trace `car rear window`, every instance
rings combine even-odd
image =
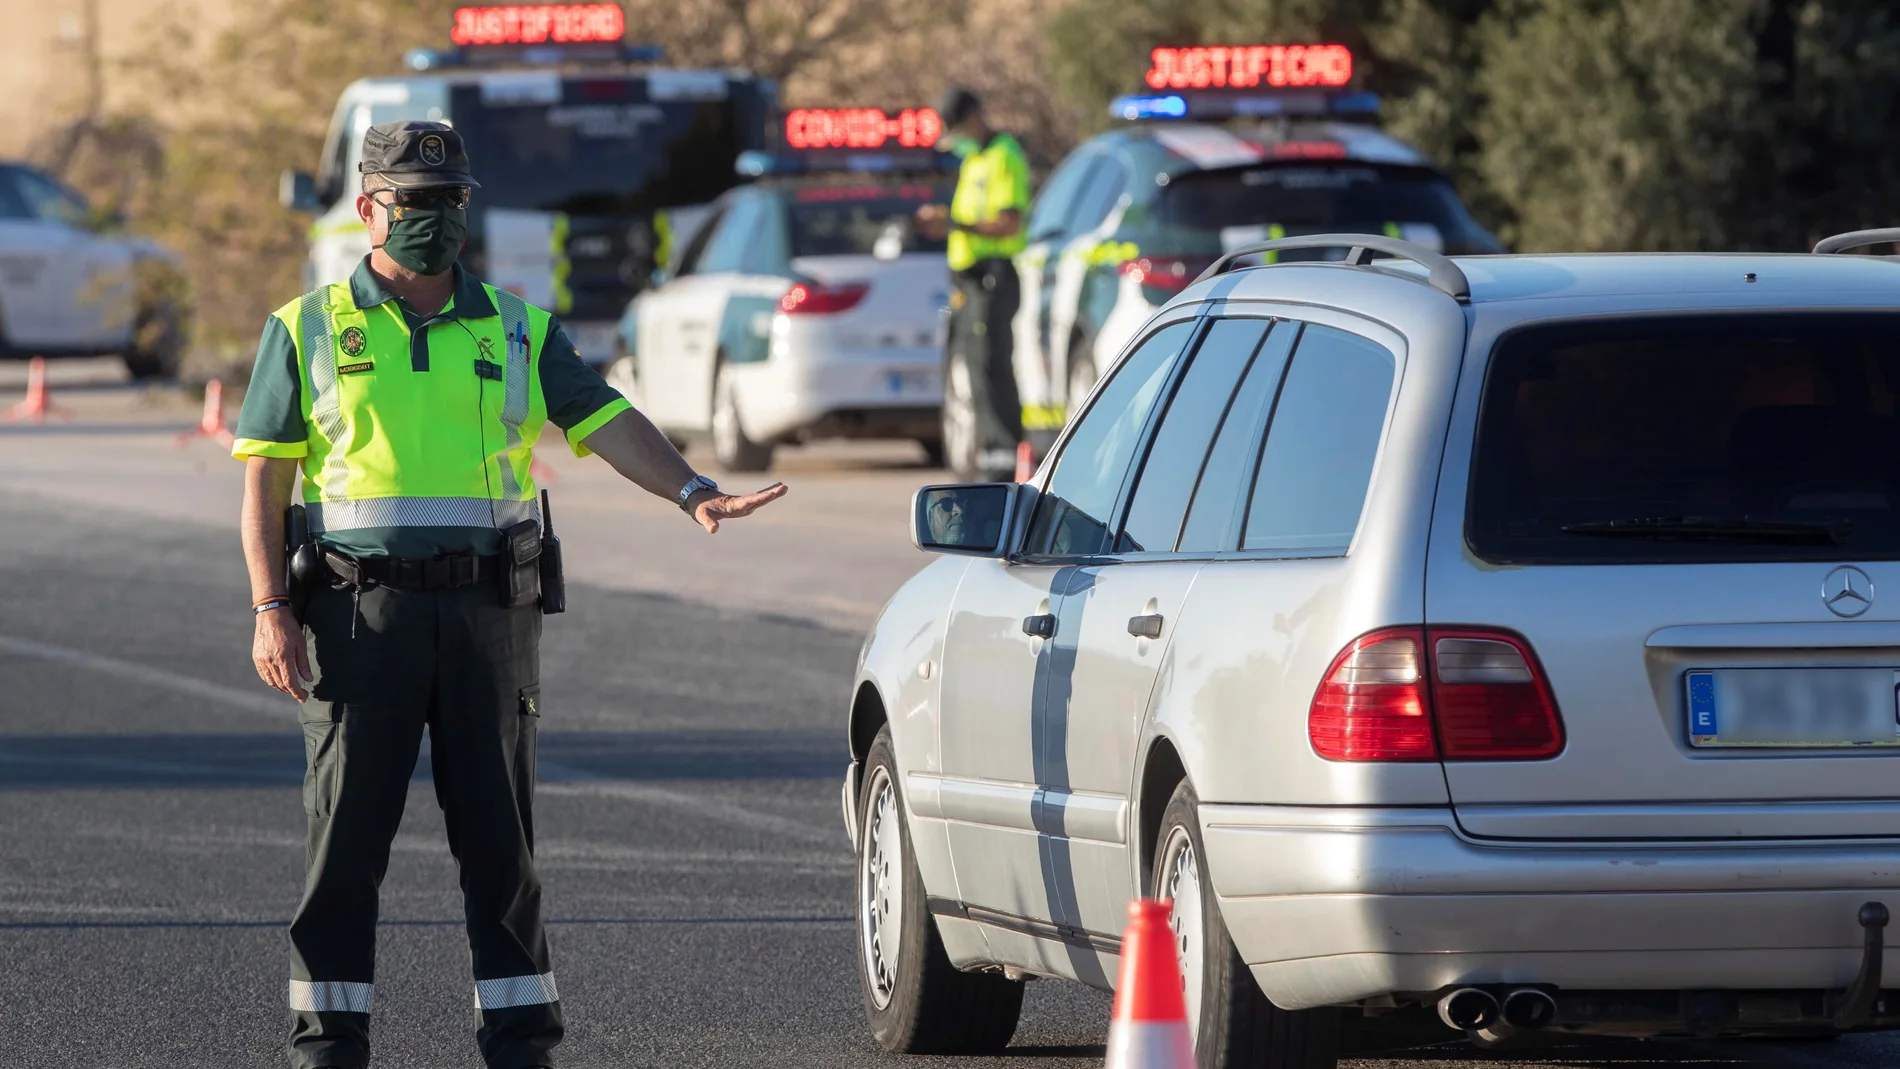
[[[926,203],[949,204],[952,186],[936,184],[912,184],[899,186],[823,186],[796,190],[791,197],[790,214],[793,256],[872,255],[877,241],[895,223],[905,252],[943,252],[946,240],[924,238],[910,223],[918,207]]]
[[[1467,542],[1479,557],[1497,563],[1690,562],[1900,558],[1900,315],[1875,312],[1675,317],[1530,327],[1505,336],[1487,371],[1477,433],[1467,519]]]
[[[1279,227],[1286,236],[1331,232],[1380,233],[1396,228],[1402,236],[1430,244],[1435,236],[1439,247],[1451,253],[1502,252],[1494,239],[1473,221],[1447,180],[1427,169],[1352,164],[1280,164],[1195,172],[1174,177],[1162,193],[1157,208],[1160,223],[1173,227],[1220,232],[1229,246],[1268,238],[1266,228]]]

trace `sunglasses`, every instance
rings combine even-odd
[[[425,209],[441,208],[466,209],[472,200],[472,188],[465,186],[449,186],[420,189],[395,189],[387,190],[392,196],[390,203],[398,207]]]

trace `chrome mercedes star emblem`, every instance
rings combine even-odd
[[[1845,618],[1859,617],[1870,609],[1873,601],[1874,589],[1870,577],[1858,567],[1843,565],[1830,571],[1824,580],[1822,591],[1824,605],[1835,615]]]

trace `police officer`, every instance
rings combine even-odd
[[[920,230],[933,237],[947,236],[947,256],[954,287],[950,328],[950,360],[960,361],[967,373],[975,422],[975,441],[966,456],[950,456],[949,463],[967,478],[1009,479],[1014,472],[1016,448],[1022,437],[1022,417],[1014,370],[1012,322],[1020,302],[1020,281],[1012,258],[1025,249],[1024,224],[1030,198],[1030,168],[1021,146],[1012,136],[989,127],[980,99],[966,88],[950,86],[939,105],[947,146],[964,157],[950,207],[926,204],[916,213]]]
[[[299,700],[307,754],[308,879],[291,927],[290,1062],[295,1069],[359,1069],[368,1062],[378,895],[425,727],[431,736],[433,781],[463,889],[483,1059],[493,1069],[549,1066],[563,1027],[534,866],[532,807],[539,694],[536,494],[531,467],[534,446],[551,423],[579,456],[596,452],[631,482],[676,503],[710,532],[784,494],[783,485],[735,498],[692,470],[663,436],[581,360],[560,326],[548,313],[479,280],[458,265],[475,181],[459,134],[442,123],[400,122],[375,125],[364,138],[357,209],[374,249],[349,278],[286,303],[266,323],[233,452],[247,462],[242,533],[256,620],[254,662],[264,681]],[[284,520],[300,471],[304,512],[320,548],[301,627],[286,591]]]

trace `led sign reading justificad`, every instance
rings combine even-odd
[[[624,12],[618,2],[581,4],[466,6],[455,9],[451,39],[457,46],[617,43],[623,39],[626,29]]]
[[[937,112],[930,108],[905,109],[894,115],[875,108],[850,108],[846,109],[796,109],[786,115],[784,127],[785,144],[792,149],[840,148],[873,149],[886,147],[890,141],[903,148],[928,148],[943,135],[943,125]]]
[[[1352,79],[1353,57],[1347,46],[1332,44],[1154,48],[1151,53],[1151,68],[1145,75],[1147,85],[1154,89],[1342,87]]]

